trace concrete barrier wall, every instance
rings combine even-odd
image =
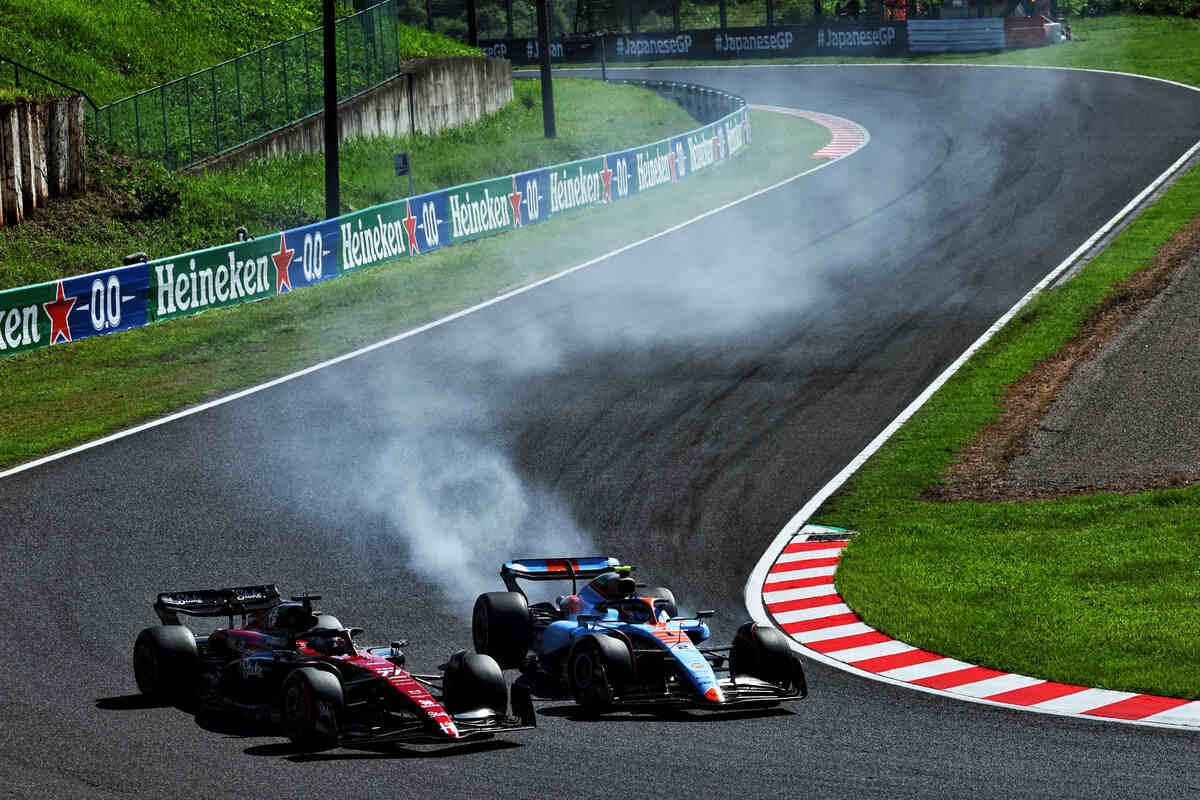
[[[34,208],[44,206],[49,198],[82,192],[86,187],[83,98],[79,96],[38,102],[24,101],[0,105],[0,224],[15,224],[21,222]]]
[[[353,136],[401,136],[416,132],[432,134],[447,128],[476,121],[484,115],[498,110],[513,99],[512,67],[507,60],[478,57],[448,57],[419,60],[411,63],[404,73],[368,92],[339,104],[339,143]],[[194,171],[231,166],[251,159],[297,152],[321,152],[324,146],[324,115],[318,113],[189,168]]]

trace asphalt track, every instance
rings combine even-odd
[[[546,706],[536,732],[447,753],[340,751],[302,758],[274,737],[144,705],[135,695],[129,652],[157,591],[272,580],[285,591],[320,590],[343,621],[364,625],[375,642],[407,636],[411,665],[429,668],[468,640],[476,561],[494,575],[497,553],[545,555],[544,548],[577,546],[622,556],[652,582],[672,585],[684,606],[718,608],[716,639],[726,639],[743,617],[742,586],[757,557],[792,514],[1001,313],[1200,137],[1200,101],[1183,88],[1126,77],[1076,72],[942,67],[825,67],[653,72],[731,90],[755,102],[844,115],[871,130],[870,146],[838,164],[612,260],[367,356],[0,481],[6,524],[0,547],[0,643],[7,654],[0,675],[0,795],[118,797],[558,797],[806,796],[819,797],[1183,797],[1197,789],[1194,735],[978,707],[881,685],[810,663],[811,698],[774,714],[578,721],[569,704]],[[413,552],[404,537],[415,532],[425,549]]]

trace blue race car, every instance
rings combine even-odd
[[[802,663],[779,630],[749,622],[739,628],[731,647],[715,649],[699,647],[711,635],[706,620],[715,612],[703,610],[690,618],[680,618],[670,589],[640,587],[630,575],[632,568],[611,557],[594,557],[523,559],[505,562],[500,573],[508,591],[480,594],[473,609],[472,630],[476,652],[493,657],[503,668],[522,671],[516,682],[541,698],[572,699],[591,714],[619,707],[672,706],[714,710],[768,706],[808,696]],[[549,602],[530,603],[518,581],[570,581],[571,593]]]

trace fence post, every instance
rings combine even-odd
[[[68,104],[69,146],[70,150],[69,163],[69,191],[73,194],[86,191],[86,168],[85,157],[86,153],[84,99],[82,95],[71,97]]]
[[[242,142],[246,141],[244,112],[243,107],[240,74],[240,57],[234,59],[235,73],[235,78],[237,97],[237,103],[239,123],[239,137]]]
[[[30,103],[20,100],[17,106],[18,140],[17,152],[20,160],[21,170],[24,179],[21,185],[21,193],[26,215],[30,215],[37,204],[37,195],[35,189],[35,158],[32,121],[33,111]]]
[[[306,32],[303,37],[304,45],[305,71],[305,84],[306,104],[304,109],[306,114],[311,112],[313,104],[312,103],[310,79],[310,55],[308,43],[309,34]]]
[[[263,130],[269,130],[271,126],[269,121],[265,93],[264,48],[259,48],[258,52],[259,54],[260,92],[260,109],[263,114]],[[256,130],[256,134],[262,131]]]
[[[166,92],[165,87],[159,87],[160,99],[160,105],[163,130],[163,162],[167,164],[169,147],[166,111],[165,96]]]
[[[347,97],[354,92],[354,87],[350,56],[349,29],[349,25],[343,24],[341,26],[345,57],[343,61],[346,80],[346,87],[344,95],[339,89],[338,101],[340,101],[343,97]]]
[[[47,138],[50,147],[48,171],[50,193],[54,196],[65,196],[69,189],[69,100],[59,99],[53,102],[49,120]]]
[[[215,68],[211,68],[210,73],[212,78],[211,87],[211,96],[213,112],[213,127],[215,144],[215,148],[214,152],[219,152],[221,148],[218,113],[217,90],[215,72]]]
[[[23,220],[25,213],[22,198],[22,179],[17,106],[13,105],[0,106],[0,156],[3,160],[4,190],[2,215],[5,221],[11,224],[17,224]]]
[[[370,56],[365,26],[360,25],[360,29],[363,33],[364,78],[366,82],[364,88],[368,88],[372,85],[373,69],[370,67],[373,62]],[[372,27],[374,23],[374,14],[373,11],[370,15]]]
[[[190,88],[190,81],[191,73],[185,77],[185,95],[188,124],[188,135],[190,156],[189,163],[196,161],[195,152],[192,112],[192,102]]]
[[[290,99],[289,95],[287,54],[286,43],[286,39],[281,42],[282,52],[282,63],[283,67],[281,71],[283,79],[284,99],[285,108],[284,109],[284,116],[285,120],[291,120],[292,116],[290,112]]]
[[[135,94],[133,98],[134,102],[135,122],[135,130],[137,153],[138,159],[142,158],[142,141],[140,125],[140,114],[138,100],[140,94]]]

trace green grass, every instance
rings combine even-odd
[[[89,106],[88,128],[110,147],[178,169],[321,110],[324,53],[319,2],[315,0],[234,0],[224,3],[134,0],[0,0],[0,12],[11,6],[13,17],[0,16],[0,32],[13,50],[5,55],[83,92],[103,108],[95,114]],[[388,6],[345,17],[354,10],[342,3],[335,33],[339,98],[345,100],[394,76],[406,60],[433,56],[478,55],[482,52],[446,37],[397,24]],[[21,83],[52,85],[26,72]],[[12,80],[12,73],[0,69],[0,81]],[[133,94],[164,84],[146,94]]]
[[[810,155],[828,141],[828,132],[806,121],[757,111],[753,114],[754,143],[736,159],[736,170],[722,166],[611,206],[563,216],[518,232],[450,247],[261,302],[0,359],[0,465],[11,465],[80,443],[178,408],[283,374],[420,324],[632,242],[815,165]],[[697,126],[690,118],[680,125],[677,107],[639,88],[558,80],[559,138],[549,149],[541,140],[540,114],[533,114],[537,128],[487,130],[489,122],[430,144],[430,160],[413,158],[422,187],[500,175],[525,167],[647,143]],[[299,192],[298,203],[316,203],[321,181],[314,165],[299,157],[209,179],[228,196],[212,202],[214,214],[226,203],[250,211],[254,201]],[[363,152],[387,156],[382,162],[371,156],[375,169],[391,170],[390,144],[363,145]],[[624,141],[605,138],[619,118]],[[379,177],[378,191],[386,191],[388,182]]]
[[[916,500],[982,427],[996,418],[1003,389],[1074,336],[1087,314],[1122,280],[1146,264],[1167,239],[1200,212],[1200,170],[1191,170],[1080,274],[1059,289],[1042,293],[960,370],[824,508],[815,520],[862,531],[847,548],[837,574],[838,591],[869,625],[919,647],[984,666],[1070,683],[1177,696],[1200,697],[1200,619],[1195,610],[1200,599],[1200,537],[1195,524],[1200,507],[1200,487],[1119,496],[1110,494],[1026,503],[929,503]]]
[[[0,41],[4,42],[4,55],[88,93],[98,103],[103,104],[320,25],[321,0],[0,0]],[[9,76],[0,71],[0,79],[8,80]]]

